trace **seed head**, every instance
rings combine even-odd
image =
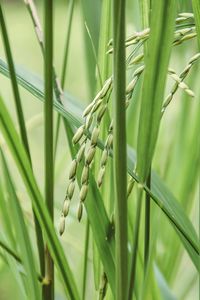
[[[144,65],[136,69],[133,75],[133,77],[135,77],[141,75],[141,74],[144,70],[145,66]]]
[[[107,148],[111,148],[111,147],[113,143],[113,135],[111,134],[109,134],[106,141],[106,146]]]
[[[84,133],[85,126],[83,125],[79,127],[76,132],[75,135],[74,135],[72,140],[73,144],[75,144],[79,142],[82,137]]]
[[[88,129],[90,128],[93,118],[92,114],[90,113],[87,117],[85,123],[85,128]]]
[[[86,162],[89,166],[92,161],[94,157],[96,149],[96,147],[92,146],[90,146],[88,150],[88,152],[86,158]]]
[[[91,145],[94,145],[94,147],[97,143],[98,138],[100,130],[99,127],[96,126],[96,128],[95,126],[92,132],[91,139]]]
[[[77,161],[75,158],[71,163],[71,165],[69,175],[69,179],[73,179],[75,177],[77,168]]]
[[[190,63],[192,64],[193,63],[197,60],[199,59],[200,55],[200,53],[198,53],[192,57],[189,62]]]
[[[70,200],[73,196],[75,187],[75,180],[71,180],[73,181],[70,181],[67,189],[67,195]]]
[[[79,204],[79,205],[77,213],[77,217],[79,222],[81,221],[83,210],[83,205],[81,201]]]
[[[92,114],[97,111],[101,104],[103,100],[104,99],[99,99],[93,107],[91,111],[91,115]]]
[[[83,118],[87,116],[89,114],[93,107],[95,103],[93,100],[85,109],[83,112],[82,117],[83,115]]]
[[[128,94],[133,91],[134,88],[137,82],[137,78],[135,76],[133,79],[128,85],[126,89],[126,94]]]
[[[142,53],[140,54],[135,57],[134,58],[130,63],[132,66],[132,64],[136,64],[140,62],[141,62],[141,61],[144,57],[144,53]]]
[[[97,183],[99,188],[102,184],[105,172],[105,166],[102,166],[99,171]]]
[[[63,213],[60,218],[59,229],[59,233],[61,236],[64,232],[65,228],[65,219]]]
[[[97,122],[100,123],[102,118],[104,115],[107,108],[107,104],[104,104],[99,111],[97,117]]]
[[[112,77],[110,77],[110,78],[106,80],[104,85],[101,91],[101,98],[104,98],[106,95],[111,86],[112,82]]]
[[[108,156],[108,152],[107,149],[104,149],[102,154],[101,161],[101,166],[102,166],[106,165]]]
[[[83,169],[81,179],[81,183],[82,185],[88,182],[89,176],[89,166],[87,165],[85,165]]]
[[[63,205],[63,213],[64,217],[68,217],[67,216],[69,212],[70,204],[70,200],[67,198],[66,198]]]
[[[80,201],[83,202],[85,201],[87,195],[88,189],[88,185],[87,184],[83,184],[80,191]]]

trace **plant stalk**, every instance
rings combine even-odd
[[[151,203],[151,199],[149,194],[147,192],[145,195],[145,235],[144,252],[144,271],[146,275],[146,273],[149,257],[150,239],[150,221]],[[151,187],[151,168],[149,174],[148,178],[146,182],[147,187],[150,189]]]
[[[87,276],[87,271],[88,263],[87,265],[88,257],[89,242],[90,236],[90,230],[89,221],[87,217],[86,229],[85,236],[84,257],[84,261],[83,272],[83,279],[82,296],[82,300],[85,300],[86,292]]]
[[[132,250],[132,255],[131,268],[129,280],[129,281],[128,300],[132,300],[132,296],[133,294],[136,276],[136,266],[137,258],[138,242],[139,238],[140,220],[141,216],[142,200],[142,188],[138,187],[137,204],[136,215],[135,224],[134,228],[135,228],[133,241]]]
[[[54,205],[53,201],[54,185],[54,178],[53,155],[53,0],[45,0],[44,5],[44,19],[45,47],[44,66],[45,88],[45,98],[44,111],[45,127],[44,131],[45,137],[45,200],[48,211],[53,222],[54,216]],[[47,282],[47,285],[44,285],[43,295],[45,300],[54,300],[54,265],[53,260],[50,254],[48,247],[46,245],[45,254],[45,278]]]
[[[127,239],[127,200],[126,196],[127,178],[127,172],[126,168],[127,164],[126,141],[126,128],[125,99],[126,74],[125,63],[125,5],[126,1],[122,0],[113,1],[113,38],[114,50],[113,63],[114,85],[114,95],[113,99],[114,115],[114,150],[113,154],[114,160],[114,170],[115,202],[116,237],[115,260],[116,264],[115,289],[115,299],[120,300],[127,300],[128,264]]]
[[[0,22],[2,34],[3,42],[7,59],[9,70],[11,82],[14,98],[17,115],[18,122],[19,126],[21,139],[28,157],[30,162],[32,168],[32,163],[31,158],[30,151],[27,134],[24,115],[19,91],[17,81],[14,64],[9,39],[6,25],[2,8],[1,3],[0,5]],[[44,261],[44,245],[42,233],[39,223],[35,214],[32,207],[33,214],[34,220],[35,228],[37,243],[38,252],[40,264],[40,270],[42,275],[44,275],[44,268],[45,270]]]

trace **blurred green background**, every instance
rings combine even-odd
[[[170,188],[178,200],[183,193],[183,173],[187,171],[186,164],[189,159],[191,146],[187,138],[192,137],[196,122],[197,112],[199,108],[200,92],[197,74],[197,70],[193,70],[190,77],[187,81],[196,94],[195,99],[191,99],[180,90],[177,94],[175,99],[167,110],[162,122],[154,163],[154,167]],[[95,88],[95,72],[88,74],[88,53],[92,54],[90,42],[85,47],[85,39],[86,33],[82,5],[85,0],[76,2],[73,19],[67,70],[65,89],[76,97],[84,105],[93,99]],[[43,74],[43,60],[31,20],[23,1],[2,1],[8,28],[14,58],[17,65],[37,74],[42,78]],[[30,145],[34,171],[42,191],[44,174],[43,157],[43,105],[26,91],[20,88],[29,136]],[[70,214],[66,225],[67,229],[62,239],[64,247],[67,251],[69,260],[77,282],[81,281],[81,271],[83,261],[84,219],[80,225],[76,220],[75,213],[77,207],[78,197],[75,196]],[[71,160],[65,135],[62,129],[59,139],[58,150],[55,173],[55,225],[58,225],[60,211],[65,193],[68,169]],[[55,0],[54,61],[57,74],[61,74],[67,22],[68,1]],[[193,282],[186,299],[198,299],[198,278],[193,266],[185,251],[174,280],[170,285],[175,295],[180,299],[184,285],[192,278]],[[21,298],[20,290],[10,268],[0,258],[0,299],[4,300]],[[197,43],[192,40],[176,48],[173,52],[171,64],[178,74],[186,65],[189,58],[197,52]],[[167,263],[163,260],[167,255],[167,244],[170,243],[169,236],[172,230],[167,221],[163,218],[157,235],[162,236],[157,245],[158,259],[161,265]],[[30,230],[34,236],[32,229],[32,217],[30,213],[30,202],[10,156],[10,165],[16,184],[19,197],[27,217],[27,221],[30,225]],[[141,28],[139,17],[138,2],[129,0],[127,4],[127,35]],[[186,201],[191,203],[190,219],[198,231],[199,216],[198,205],[199,199],[197,179],[193,185]],[[11,87],[9,80],[0,75],[0,91],[14,119],[16,118]],[[135,106],[131,105],[128,112],[127,132],[129,144],[135,147],[135,139],[132,134],[133,118],[136,114]],[[89,259],[88,289],[90,298],[94,299],[95,295],[93,279],[92,260],[92,253],[90,250]],[[179,1],[179,11],[191,11],[190,1]],[[64,299],[62,288],[60,284],[56,281],[56,299]],[[96,15],[100,16],[98,9],[99,1],[92,2],[87,0]],[[42,1],[36,1],[41,21],[43,18]],[[98,25],[90,28],[93,38],[97,40]],[[5,56],[1,38],[0,41],[0,57],[5,60]],[[172,81],[168,80],[167,91],[172,85]],[[93,65],[95,60],[91,55],[90,60]],[[180,143],[180,131],[184,131],[181,135],[181,146]],[[6,149],[4,142],[2,146]]]

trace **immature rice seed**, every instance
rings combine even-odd
[[[96,147],[92,146],[90,146],[88,150],[88,152],[86,158],[86,162],[89,166],[92,161],[94,157],[96,149]]]
[[[107,108],[107,104],[104,104],[99,111],[97,117],[97,122],[100,123],[102,118],[103,117],[105,112]]]
[[[144,65],[136,69],[133,75],[133,77],[135,77],[139,75],[141,75],[141,74],[144,70],[145,66]]]
[[[142,53],[133,58],[133,60],[129,63],[132,64],[136,64],[140,62],[142,62],[140,61],[144,58],[144,54]]]
[[[135,76],[133,79],[128,85],[126,89],[126,94],[128,94],[132,91],[133,91],[134,88],[137,82],[137,78]]]
[[[192,39],[193,38],[197,36],[197,33],[195,32],[193,33],[191,33],[186,35],[181,38],[180,42],[181,42]]]
[[[89,129],[92,123],[93,119],[93,117],[91,113],[87,116],[85,123],[85,129]]]
[[[91,111],[91,115],[92,114],[97,111],[100,106],[102,103],[103,99],[99,99],[93,107]]]
[[[69,212],[70,204],[70,200],[68,198],[64,201],[63,208],[63,213],[64,217],[68,217],[67,216]]]
[[[93,100],[86,108],[83,112],[82,117],[83,115],[83,118],[87,116],[91,111],[95,103]]]
[[[111,134],[109,134],[106,141],[106,147],[111,148],[111,147],[113,143],[113,135]]]
[[[81,179],[81,183],[82,185],[88,182],[89,176],[89,166],[87,165],[85,165],[83,169]]]
[[[94,145],[94,147],[97,143],[98,138],[100,130],[99,127],[94,127],[93,132],[92,130],[91,141],[91,145]]]
[[[170,75],[176,82],[180,83],[181,81],[180,77],[175,73],[171,73]]]
[[[77,154],[77,158],[76,156],[77,163],[81,163],[80,162],[82,159],[84,154],[86,143],[85,145],[85,141],[81,146]]]
[[[180,18],[176,18],[176,24],[178,24],[186,20],[186,18],[184,17],[178,17]]]
[[[70,200],[73,196],[75,187],[75,180],[72,180],[69,184],[67,190],[67,195]]]
[[[106,80],[104,85],[101,91],[101,98],[104,98],[106,95],[111,86],[112,82],[112,77]]]
[[[191,64],[195,62],[195,61],[199,59],[200,55],[200,53],[198,53],[192,57],[189,62]]]
[[[180,88],[184,90],[188,89],[188,87],[184,82],[180,82],[179,85]]]
[[[108,153],[106,149],[104,149],[101,157],[101,166],[102,166],[106,165],[108,156]]]
[[[173,97],[173,95],[171,92],[166,98],[163,106],[167,106],[171,101]]]
[[[74,135],[72,140],[73,144],[75,144],[79,142],[82,137],[84,133],[85,126],[83,125],[79,127],[76,132],[75,135]]]
[[[105,173],[105,166],[102,166],[99,171],[98,176],[97,182],[99,189],[102,184]]]
[[[75,158],[71,163],[71,165],[69,175],[69,179],[73,179],[75,177],[77,168],[77,161]]]
[[[194,18],[194,17],[193,13],[179,13],[180,18],[181,17],[188,18]]]
[[[189,63],[182,72],[180,78],[181,76],[181,78],[186,76],[190,70],[192,66],[192,63]]]
[[[64,232],[65,228],[65,218],[63,214],[62,214],[60,218],[59,229],[59,233],[61,236]]]
[[[79,204],[77,215],[78,221],[80,222],[82,217],[83,209],[83,205],[81,201]]]
[[[189,89],[186,89],[185,92],[191,97],[195,97],[195,95],[193,91]]]
[[[79,194],[80,198],[80,201],[83,202],[85,201],[88,191],[88,185],[87,184],[83,184],[80,191],[80,196]]]

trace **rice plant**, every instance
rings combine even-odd
[[[200,1],[119,0],[49,1],[0,1],[1,48],[0,53],[0,215],[1,230],[0,237],[0,289],[1,299],[61,299],[80,300],[93,299],[142,300],[199,299],[200,244],[199,239],[199,190],[200,142],[199,138],[200,118],[199,90],[200,50]]]

